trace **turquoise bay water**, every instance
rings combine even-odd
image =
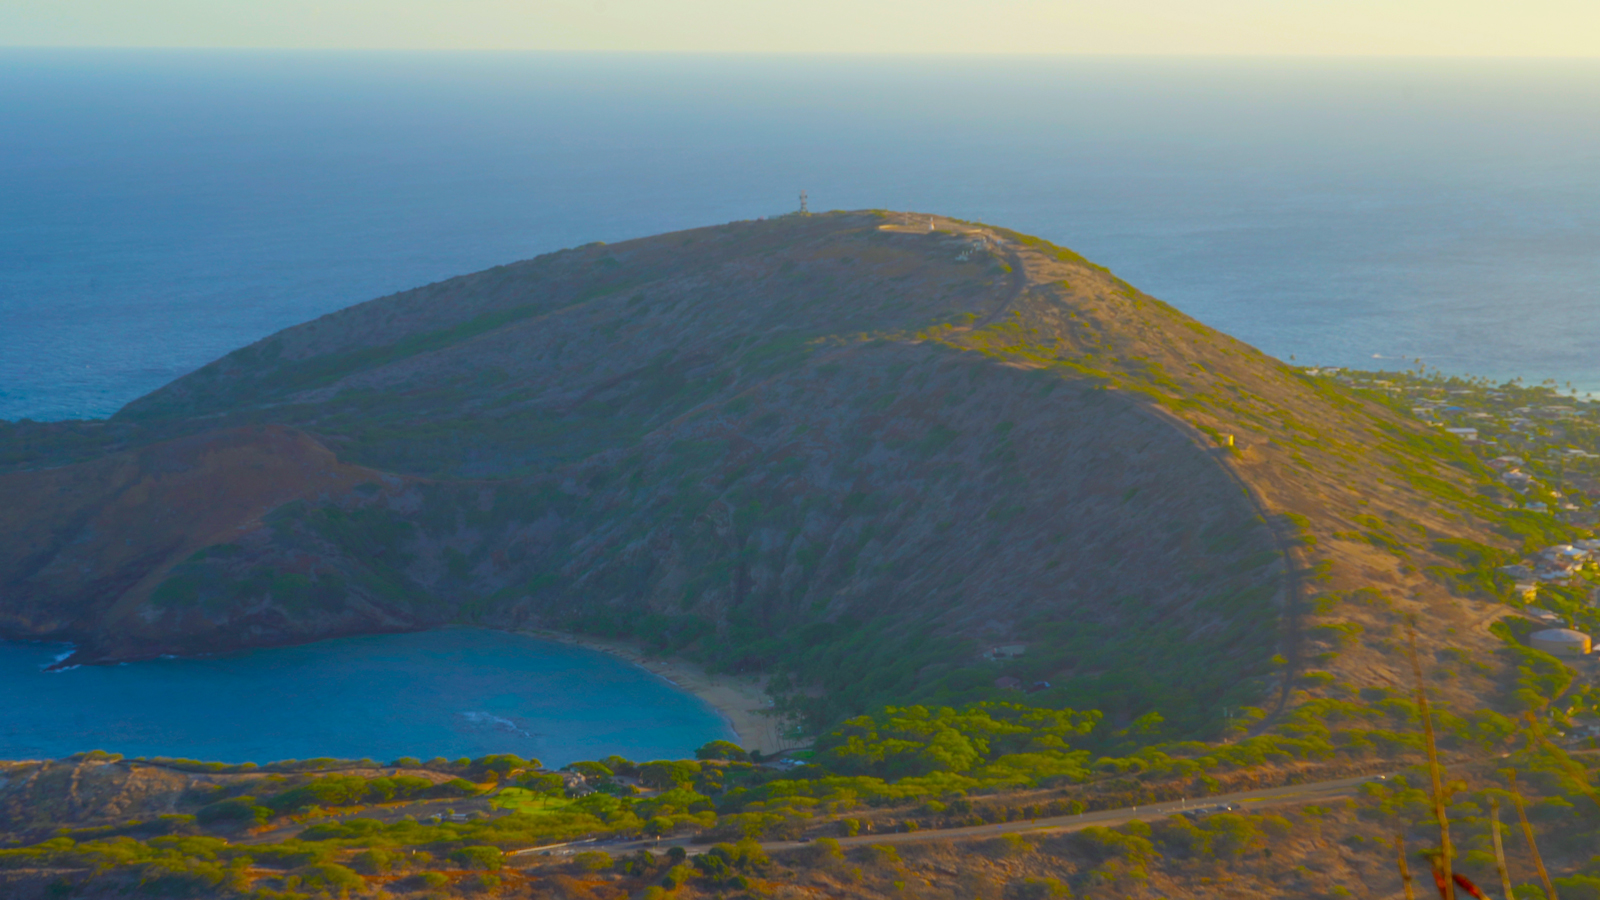
[[[419,633],[367,636],[194,659],[161,659],[108,667],[88,666],[57,672],[41,671],[64,651],[59,645],[0,643],[0,759],[55,758],[95,748],[135,756],[171,756],[230,762],[263,762],[328,756],[388,761],[401,756],[460,758],[503,752],[538,758],[549,766],[616,753],[635,759],[682,758],[707,741],[734,736],[716,710],[645,671],[608,655],[529,637],[479,629],[451,628]]]

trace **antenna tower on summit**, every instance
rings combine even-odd
[[[799,214],[804,215],[808,215],[808,198],[806,190],[801,190],[799,197],[800,202],[799,209]]]

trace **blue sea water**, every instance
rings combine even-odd
[[[754,57],[499,54],[0,50],[0,419],[97,417],[241,344],[353,302],[545,251],[787,211],[805,187],[815,209],[879,207],[933,211],[1012,226],[1075,248],[1178,307],[1281,357],[1324,364],[1396,367],[1416,357],[1448,371],[1600,384],[1600,61]]]
[[[320,757],[371,758],[384,762],[403,756],[460,758],[510,752],[555,766],[616,753],[633,759],[684,758],[707,741],[734,738],[725,721],[710,707],[649,673],[605,654],[503,632],[460,627],[410,634],[374,635],[192,659],[160,659],[115,666],[84,666],[56,672],[42,671],[63,652],[53,645],[0,642],[0,759],[57,758],[93,748],[135,756],[170,756],[229,762],[263,762]]]

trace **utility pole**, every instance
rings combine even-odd
[[[1500,830],[1498,797],[1490,797],[1492,836],[1497,868],[1502,884],[1504,894],[1508,899],[1513,896],[1512,889],[1505,858]]]

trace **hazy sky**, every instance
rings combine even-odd
[[[1534,56],[1600,56],[1600,3],[1595,0],[0,0],[0,46],[103,46],[517,49],[594,51],[1167,54],[1266,54]]]

